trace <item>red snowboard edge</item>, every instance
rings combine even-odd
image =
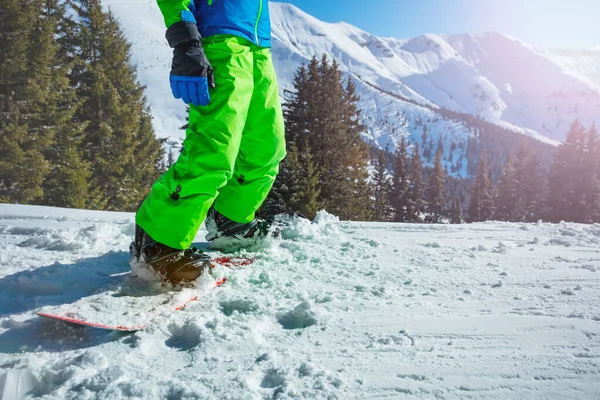
[[[78,325],[87,326],[101,329],[112,330],[127,332],[132,332],[143,329],[147,325],[141,325],[132,327],[122,326],[119,325],[115,326],[108,325],[95,323],[75,318],[72,318],[64,316],[56,315],[40,312],[36,313],[39,316],[62,321]]]

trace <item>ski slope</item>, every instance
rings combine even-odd
[[[188,398],[193,399],[362,399],[367,398],[520,399],[524,398],[591,399],[600,398],[600,225],[483,223],[470,225],[420,225],[342,222],[322,212],[313,224],[298,222],[258,251],[240,254],[260,259],[249,267],[229,273],[227,285],[211,291],[181,311],[158,317],[146,329],[129,335],[86,328],[75,328],[34,315],[43,306],[65,304],[96,294],[129,272],[127,250],[133,231],[133,214],[73,210],[0,204],[0,400],[43,396],[48,399]]]

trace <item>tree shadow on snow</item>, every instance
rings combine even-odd
[[[130,275],[129,254],[125,252],[111,252],[104,255],[80,260],[72,264],[62,264],[58,263],[28,271],[23,271],[0,278],[0,317],[21,313],[47,306],[72,303],[82,298],[98,292],[105,287],[109,287],[123,280]]]
[[[2,324],[10,329],[0,335],[0,353],[11,354],[42,351],[47,352],[60,352],[68,350],[75,350],[93,347],[120,339],[131,334],[130,332],[118,332],[73,325],[61,321],[38,317],[30,319],[24,322],[13,322]]]
[[[39,309],[46,306],[69,304],[88,296],[118,287],[139,287],[142,296],[143,286],[130,276],[129,255],[125,252],[111,252],[101,256],[83,259],[71,264],[63,264],[57,263],[30,271],[23,271],[0,278],[0,318]],[[0,335],[0,353],[14,353],[36,351],[58,351],[91,347],[104,343],[117,340],[126,334],[115,332],[71,325],[62,321],[56,321],[36,316],[23,322],[7,319],[2,322],[1,328],[8,329]]]

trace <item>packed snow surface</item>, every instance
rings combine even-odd
[[[49,399],[89,398],[248,399],[388,398],[493,399],[521,398],[600,399],[600,225],[483,223],[468,225],[421,225],[342,222],[322,211],[313,223],[298,220],[260,249],[235,254],[257,258],[253,265],[227,272],[229,280],[223,287],[208,291],[198,288],[201,299],[174,313],[163,310],[146,328],[131,335],[73,326],[35,316],[40,308],[73,303],[136,280],[129,275],[128,248],[133,232],[133,215],[0,204],[0,400],[42,396]],[[119,310],[103,309],[104,314],[117,314]],[[196,239],[204,247],[202,230]]]

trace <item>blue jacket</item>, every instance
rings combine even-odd
[[[268,0],[192,0],[189,6],[191,11],[195,17],[200,34],[204,37],[214,36],[220,34],[228,34],[242,37],[262,47],[271,47],[271,31]]]

